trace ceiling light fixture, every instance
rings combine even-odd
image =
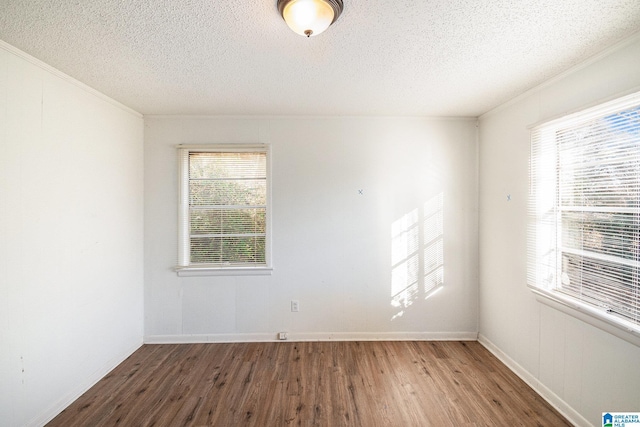
[[[280,13],[287,24],[294,32],[308,37],[317,35],[323,32],[334,22],[338,19],[343,9],[343,4],[342,0],[277,0],[277,6]]]

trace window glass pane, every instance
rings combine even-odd
[[[222,179],[233,178],[240,178],[244,179],[259,178],[266,179],[266,153],[223,152],[219,153],[213,152],[190,152],[189,179],[212,178]]]
[[[265,236],[254,236],[252,237],[197,237],[191,238],[191,262],[196,264],[200,263],[225,264],[265,264]]]
[[[266,208],[256,208],[254,209],[204,209],[192,210],[190,221],[192,235],[217,234],[266,233]]]
[[[191,206],[211,206],[242,205],[247,206],[266,205],[266,179],[260,180],[190,180],[189,198]]]
[[[634,283],[637,277],[637,268],[578,255],[563,253],[563,272],[559,289],[578,298],[609,309],[620,315],[634,319],[638,317],[637,287]]]
[[[564,248],[580,249],[596,253],[620,257],[626,259],[636,259],[638,239],[637,233],[638,215],[633,213],[587,212],[562,212],[562,243]]]

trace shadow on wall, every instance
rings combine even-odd
[[[417,208],[405,214],[391,225],[392,237],[392,258],[391,305],[398,310],[390,319],[393,320],[404,315],[406,310],[419,299],[428,299],[437,293],[444,285],[443,222],[443,193],[439,193],[424,203],[421,208]]]

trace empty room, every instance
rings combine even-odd
[[[0,5],[0,426],[7,426],[409,426],[640,426],[640,4],[637,0],[493,1],[238,0],[234,1],[1,0]]]

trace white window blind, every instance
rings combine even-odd
[[[180,217],[181,243],[179,254],[179,267],[240,268],[268,266],[268,174],[267,151],[265,147],[226,146],[211,148],[184,148],[180,149],[181,165],[181,213]]]
[[[530,224],[528,240],[528,280],[530,286],[552,292],[556,292],[596,308],[606,316],[615,317],[640,329],[640,94],[635,94],[535,127],[532,132],[530,168]]]

